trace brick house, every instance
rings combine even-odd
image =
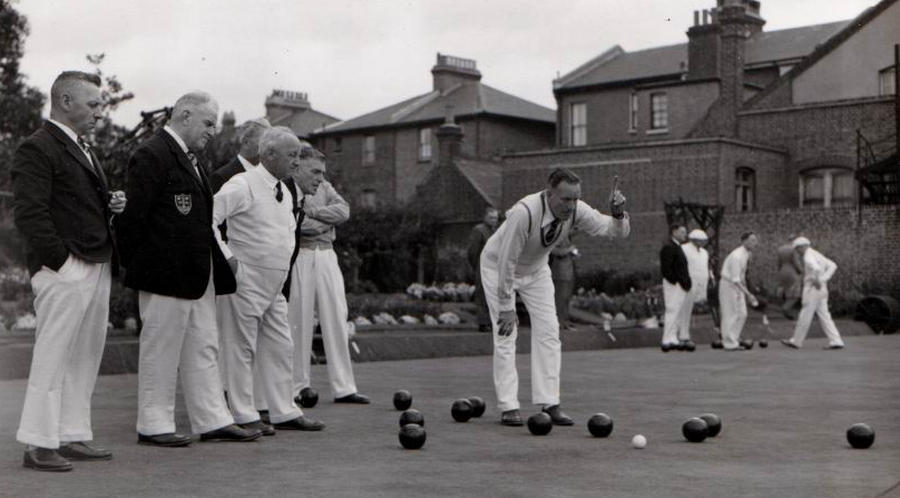
[[[554,143],[555,117],[554,111],[481,83],[481,74],[474,60],[437,54],[437,63],[432,67],[433,85],[432,90],[378,110],[316,130],[312,138],[328,157],[329,174],[353,207],[372,207],[389,204],[404,204],[412,201],[440,164],[438,150],[450,151],[449,146],[438,146],[439,126],[449,118],[454,122],[454,152],[467,160],[464,166],[448,163],[453,170],[451,183],[436,179],[432,183],[442,183],[446,191],[472,196],[476,211],[500,202],[500,171],[489,159],[510,152],[550,146]],[[463,217],[467,222],[478,221],[480,214],[474,218]]]
[[[339,121],[339,119],[312,108],[307,93],[276,89],[265,99],[266,119],[274,126],[286,126],[292,129],[297,136],[303,138],[309,138],[313,131]]]
[[[577,240],[583,251],[582,269],[607,267],[635,270],[658,269],[658,250],[667,233],[663,202],[679,200],[725,206],[726,214],[720,241],[724,252],[737,245],[740,231],[753,230],[762,235],[763,243],[755,256],[756,274],[766,281],[775,271],[774,249],[792,234],[804,233],[841,266],[834,287],[844,292],[900,288],[900,266],[887,261],[900,241],[900,210],[897,205],[866,207],[872,199],[870,190],[856,181],[859,141],[879,145],[874,160],[892,164],[896,175],[896,75],[893,44],[900,43],[900,1],[884,0],[850,21],[764,32],[759,0],[718,0],[715,8],[696,13],[685,43],[627,53],[617,45],[553,82],[558,108],[555,147],[502,155],[500,163],[502,174],[502,206],[507,207],[524,195],[543,187],[548,172],[558,166],[570,167],[585,179],[585,200],[604,210],[613,175],[618,175],[633,218],[632,237],[623,241]]]

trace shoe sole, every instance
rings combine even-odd
[[[314,428],[306,428],[286,427],[275,427],[276,431],[280,430],[283,431],[296,431],[315,432],[322,431],[326,427]]]
[[[35,464],[23,463],[23,467],[34,470],[38,471],[51,472],[63,472],[72,471],[74,467],[70,465],[66,467],[45,467],[39,466]]]
[[[158,443],[147,441],[140,441],[139,439],[138,444],[147,446],[164,447],[182,447],[189,446],[192,442],[192,441],[172,443]]]
[[[209,438],[205,439],[201,437],[200,441],[203,442],[251,442],[256,440],[263,436],[262,432],[254,435],[243,438],[233,438],[223,437]]]
[[[84,462],[89,461],[107,461],[112,460],[113,456],[111,455],[94,457],[78,456],[72,456],[60,454],[62,456],[67,459],[71,461],[80,461]]]

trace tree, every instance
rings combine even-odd
[[[100,157],[104,159],[103,164],[112,188],[120,188],[124,186],[128,155],[132,152],[116,146],[128,132],[126,128],[113,122],[110,115],[121,103],[134,98],[134,93],[126,91],[115,75],[104,75],[100,67],[105,58],[105,53],[85,55],[88,62],[94,66],[94,73],[101,78],[101,111],[103,116],[96,126],[92,139],[93,144],[99,151]]]
[[[0,192],[9,190],[9,170],[14,152],[19,143],[41,125],[41,113],[46,97],[37,88],[28,86],[23,75],[19,71],[19,62],[24,53],[24,43],[29,31],[26,17],[13,8],[10,0],[0,0]]]

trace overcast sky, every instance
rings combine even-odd
[[[218,99],[221,111],[233,110],[239,122],[265,114],[264,99],[275,88],[308,92],[313,108],[345,120],[431,90],[431,73],[437,52],[475,59],[485,84],[555,109],[551,83],[557,72],[564,74],[616,44],[629,51],[686,41],[685,32],[693,21],[693,10],[712,7],[716,0],[575,0],[571,1],[501,0],[283,0],[279,2],[267,0],[21,0],[13,5],[28,17],[31,30],[21,68],[30,83],[47,93],[54,77],[63,69],[90,69],[84,55],[105,52],[104,73],[116,75],[135,98],[118,109],[113,118],[123,125],[137,124],[140,112],[168,105],[188,89],[206,89]],[[850,19],[877,2],[873,0],[762,0],[762,14],[771,30]]]

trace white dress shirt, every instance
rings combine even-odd
[[[745,276],[750,256],[750,252],[742,245],[735,249],[728,255],[723,263],[721,275],[721,279],[736,284],[744,283]]]
[[[808,248],[805,252],[803,257],[804,269],[804,283],[813,283],[818,282],[824,284],[829,281],[837,269],[836,263],[812,248]]]
[[[90,164],[93,165],[93,161],[91,156],[87,150],[83,149],[80,145],[78,141],[78,136],[75,131],[70,128],[66,125],[58,121],[48,117],[48,121],[53,124],[59,128],[71,139],[73,143],[75,143],[85,156]]]

